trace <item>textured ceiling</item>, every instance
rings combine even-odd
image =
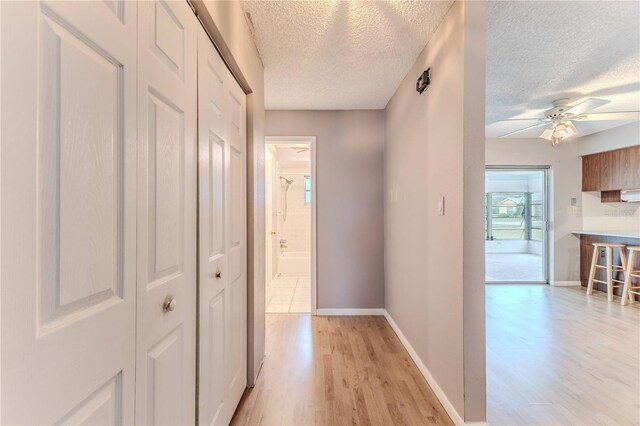
[[[265,104],[267,109],[383,109],[450,7],[453,1],[336,1],[241,1],[265,68]]]
[[[486,102],[487,136],[493,137],[518,129],[493,122],[504,119],[538,117],[551,106],[552,100],[565,97],[572,100],[570,106],[588,97],[601,98],[612,102],[592,111],[599,112],[640,110],[640,3],[635,1],[590,2],[544,1],[510,2],[489,2],[487,13],[487,73]],[[629,123],[613,121],[605,122],[576,123],[582,135]],[[538,137],[542,128],[517,135],[521,137]]]
[[[267,1],[241,1],[265,67],[265,102],[267,109],[378,109],[384,107],[450,7],[451,1]],[[519,128],[495,122],[503,119],[538,117],[551,107],[551,100],[568,97],[572,105],[591,96],[611,101],[593,112],[640,110],[640,2],[542,1],[495,1],[487,5],[487,69],[486,106],[487,136],[495,137]],[[629,122],[576,123],[581,135],[602,131]],[[518,134],[518,137],[537,137],[542,129]]]

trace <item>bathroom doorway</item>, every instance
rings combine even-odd
[[[316,314],[316,237],[315,233],[316,211],[315,180],[315,137],[267,137],[265,147],[265,254],[266,258],[265,283],[265,312],[269,314],[290,313],[305,313]]]

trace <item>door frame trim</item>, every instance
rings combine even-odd
[[[317,149],[316,136],[265,136],[265,146],[286,143],[293,143],[308,144],[310,148],[311,188],[311,210],[310,233],[310,292],[311,302],[310,315],[317,315],[317,190],[316,192],[317,184]]]
[[[544,199],[545,203],[544,210],[546,228],[544,234],[543,248],[544,276],[542,281],[519,281],[515,282],[497,281],[487,281],[485,276],[485,284],[548,284],[550,283],[550,273],[549,268],[550,264],[549,260],[550,256],[550,240],[549,235],[551,230],[551,226],[550,213],[551,215],[550,204],[551,196],[549,182],[551,165],[485,165],[485,176],[487,171],[491,170],[496,171],[544,171]],[[485,259],[486,257],[486,248],[485,250]],[[486,187],[485,192],[486,195]]]

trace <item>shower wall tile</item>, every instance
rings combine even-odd
[[[284,194],[285,182],[280,179],[278,184],[279,198],[278,220],[279,238],[287,240],[287,251],[306,252],[310,252],[310,215],[311,209],[310,205],[305,204],[305,200],[304,177],[310,175],[309,171],[291,173],[287,173],[286,169],[280,169],[280,176],[293,181],[287,192],[287,218],[284,222]]]

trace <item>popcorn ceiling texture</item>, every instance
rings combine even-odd
[[[453,1],[241,1],[242,6],[246,14],[265,68],[265,105],[267,109],[383,109],[450,7]]]
[[[452,1],[241,1],[265,67],[266,109],[383,109],[451,6]],[[636,1],[591,2],[587,1],[490,1],[487,10],[487,136],[498,136],[514,129],[492,126],[495,121],[518,117],[537,117],[550,107],[554,99],[568,97],[575,103],[591,96],[612,101],[596,112],[639,110],[640,103],[640,3]],[[625,122],[578,123],[582,135],[629,123]],[[520,137],[537,137],[540,132],[537,128],[532,134],[524,133]],[[434,63],[434,79],[438,68]]]
[[[587,97],[603,98],[612,102],[593,111],[598,112],[640,110],[640,3],[636,1],[591,2],[587,1],[507,1],[489,3],[487,9],[487,64],[486,109],[487,125],[499,120],[518,117],[537,117],[551,107],[551,101],[564,97],[572,99],[570,106]],[[579,123],[579,129],[589,133],[629,122]],[[536,130],[533,135],[524,133],[518,136],[536,136],[542,131]],[[492,136],[489,125],[487,136]]]

